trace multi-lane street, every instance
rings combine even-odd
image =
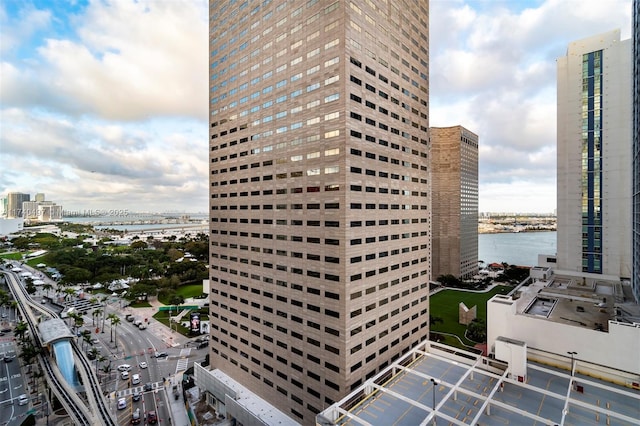
[[[90,313],[84,316],[85,329],[92,331],[93,345],[106,360],[101,362],[91,361],[99,367],[110,363],[110,373],[99,372],[103,390],[109,393],[110,404],[119,425],[131,424],[134,413],[139,414],[143,425],[150,412],[155,412],[160,422],[168,422],[171,414],[167,405],[172,395],[172,386],[179,384],[181,377],[176,376],[176,372],[183,372],[194,359],[201,360],[206,353],[206,349],[185,348],[184,344],[188,339],[149,317],[147,329],[141,330],[131,322],[126,321],[125,314],[136,310],[120,310],[118,300],[107,307],[107,314],[116,312],[121,321],[114,332],[114,338],[112,342],[111,330],[108,320],[104,331],[96,333]],[[118,366],[130,365],[127,378],[123,378]],[[118,408],[119,402],[124,397],[124,408]],[[134,375],[138,375],[139,383],[134,383]],[[90,352],[90,347],[86,345],[86,352]],[[139,399],[135,397],[136,393],[140,395]]]
[[[13,333],[5,331],[0,340],[0,425],[20,425],[30,407],[31,395],[27,389],[27,384],[18,359],[17,358],[17,348],[13,339]],[[1,329],[6,329],[4,325]]]
[[[91,366],[96,370],[100,387],[107,397],[108,407],[119,425],[140,424],[153,424],[151,416],[159,423],[171,424],[172,408],[174,414],[184,422],[186,418],[183,405],[174,400],[174,395],[181,399],[181,373],[195,361],[203,361],[208,349],[200,346],[194,341],[170,329],[152,318],[155,308],[124,308],[127,302],[113,294],[102,307],[105,318],[114,313],[121,321],[113,329],[109,319],[103,322],[89,310],[82,316],[83,324],[76,330],[70,319],[66,322],[76,336],[76,344],[90,361]],[[24,379],[17,356],[12,333],[18,318],[13,318],[18,311],[2,308],[0,315],[0,329],[6,329],[5,333],[0,335],[0,354],[7,353],[7,362],[0,356],[0,426],[20,424],[27,413],[31,412],[39,416],[44,414],[42,407],[34,405],[36,399],[25,390],[26,396],[19,389],[25,389]],[[40,288],[31,298],[38,303],[31,307],[58,311],[60,307],[51,303],[48,292]],[[132,322],[127,321],[126,314],[130,314],[143,321],[146,326],[141,329]],[[124,364],[129,365],[126,378],[117,368]],[[88,340],[82,336],[88,332]]]

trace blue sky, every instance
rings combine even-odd
[[[0,149],[3,167],[0,176],[0,192],[42,192],[68,210],[99,209],[127,209],[131,211],[170,211],[203,212],[207,210],[208,142],[208,2],[200,0],[76,1],[38,1],[6,0],[0,3]],[[620,27],[623,39],[630,38],[631,0],[581,0],[495,1],[431,0],[430,5],[430,126],[439,127],[460,124],[480,135],[480,211],[552,212],[556,207],[555,90],[555,58],[564,55],[568,42]]]

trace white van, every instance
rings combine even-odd
[[[140,376],[139,374],[133,374],[132,377],[132,385],[135,385],[140,384],[141,381]]]

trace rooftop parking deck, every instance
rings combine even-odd
[[[333,405],[318,415],[317,425],[405,425],[410,426],[431,424],[435,418],[437,425],[490,425],[501,424],[524,425],[640,425],[640,391],[580,375],[572,376],[570,372],[534,363],[527,363],[527,379],[523,382],[512,379],[507,365],[472,354],[459,351],[430,342],[425,342],[341,401]]]

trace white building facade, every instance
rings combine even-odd
[[[620,31],[616,30],[570,43],[566,56],[557,60],[557,135],[558,257],[558,270],[573,273],[597,274],[610,279],[631,277],[631,161],[631,45],[630,40],[620,41]]]

